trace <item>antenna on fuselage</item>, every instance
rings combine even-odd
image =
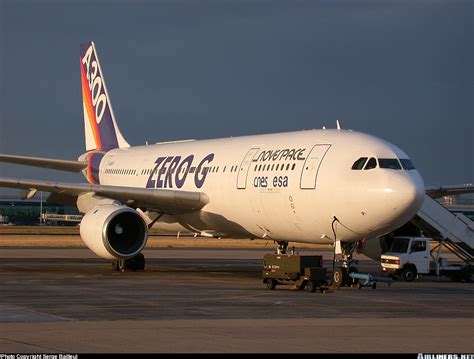
[[[337,130],[341,130],[341,126],[340,125],[339,120],[336,120]]]

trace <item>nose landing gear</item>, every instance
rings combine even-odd
[[[354,266],[358,263],[352,258],[354,250],[357,248],[358,242],[343,242],[337,241],[334,250],[334,258],[332,280],[332,285],[337,287],[350,286],[353,284],[357,284],[357,279],[352,279],[349,275],[349,273],[358,272],[357,268]],[[343,258],[342,257],[342,261],[335,260],[336,254],[341,254]],[[339,265],[335,266],[337,262]]]

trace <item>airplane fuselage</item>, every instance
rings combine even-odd
[[[343,130],[312,130],[306,131],[195,141],[174,142],[110,150],[104,154],[93,155],[87,177],[92,182],[109,185],[205,192],[210,202],[200,211],[177,215],[164,214],[154,227],[166,232],[191,232],[222,237],[247,238],[262,238],[280,241],[294,241],[316,243],[331,243],[335,240],[332,229],[333,219],[338,240],[349,242],[385,234],[399,227],[412,218],[421,205],[424,192],[423,182],[417,170],[382,168],[377,161],[375,168],[351,169],[358,159],[409,159],[405,153],[390,143],[366,134]]]

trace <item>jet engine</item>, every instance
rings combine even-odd
[[[381,256],[384,251],[383,249],[382,238],[378,237],[377,238],[373,238],[367,239],[359,243],[359,245],[357,248],[357,252],[366,256],[376,261],[380,261]]]
[[[138,212],[131,208],[126,206],[110,204],[103,204],[95,207],[86,213],[83,218],[80,225],[80,234],[82,239],[89,249],[99,256],[105,259],[119,259],[123,260],[132,258],[138,254],[145,247],[148,236],[148,228],[144,221]]]

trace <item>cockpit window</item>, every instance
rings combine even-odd
[[[365,170],[369,170],[377,167],[377,160],[376,162],[375,158],[370,158],[367,163],[364,169]]]
[[[398,160],[399,159],[383,159],[379,158],[378,160],[380,168],[385,168],[389,169],[400,170],[401,168],[401,166]]]
[[[367,157],[362,157],[355,161],[352,167],[352,170],[362,170],[367,160]]]
[[[410,159],[400,159],[401,164],[403,168],[403,169],[408,170],[414,170],[415,168],[415,167]]]

